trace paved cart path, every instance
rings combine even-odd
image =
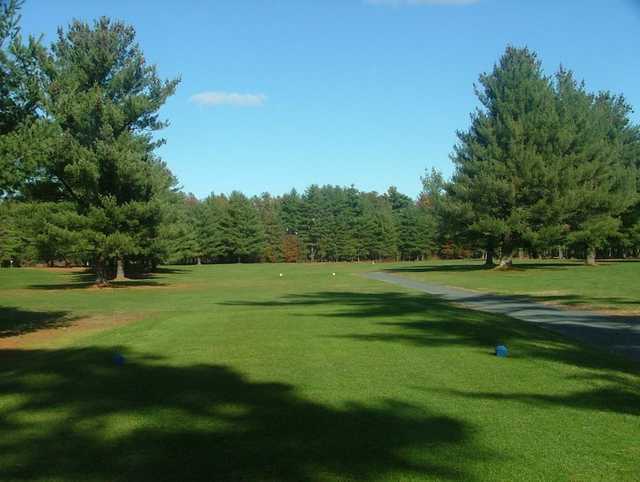
[[[365,273],[367,278],[393,284],[438,296],[446,300],[460,304],[465,307],[486,312],[504,314],[520,320],[537,324],[572,338],[622,354],[640,363],[640,317],[608,315],[589,311],[564,309],[537,302],[525,297],[483,293],[426,282],[417,281],[384,272]]]

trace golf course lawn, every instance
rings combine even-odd
[[[515,260],[514,269],[505,272],[492,269],[485,269],[481,261],[444,261],[423,263],[390,268],[393,273],[407,278],[482,291],[504,294],[527,295],[544,302],[587,308],[640,314],[640,264],[639,260],[619,261],[599,261],[598,266],[587,266],[577,261],[556,261]]]
[[[343,264],[168,266],[153,277],[106,289],[93,288],[85,274],[63,270],[0,269],[0,480],[152,481],[167,480],[390,480],[613,480],[637,480],[640,467],[640,372],[631,363],[510,318],[460,309],[420,293],[363,278],[360,273],[380,266]],[[397,266],[407,275],[438,281],[481,278],[481,270],[425,271],[425,264]],[[484,285],[538,290],[536,269],[527,269],[523,281],[515,271]],[[572,290],[593,301],[598,297],[579,276],[546,290]],[[592,268],[589,277],[615,269],[632,278],[640,263]],[[556,281],[571,276],[560,267],[539,268]],[[498,342],[508,345],[511,357],[502,360],[491,353]],[[627,286],[613,297],[629,299],[638,288]],[[113,359],[118,353],[126,357],[122,367]]]

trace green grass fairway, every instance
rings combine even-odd
[[[479,261],[446,261],[423,263],[410,266],[403,266],[393,270],[396,274],[422,281],[429,281],[446,285],[503,294],[528,295],[542,301],[588,308],[622,311],[640,314],[640,261],[635,260],[611,262],[601,261],[598,266],[591,267],[579,262],[565,261],[516,261],[513,270],[505,271],[485,269]]]
[[[237,480],[247,481],[404,480],[572,480],[637,480],[640,463],[640,372],[629,363],[508,318],[460,309],[421,294],[365,279],[357,274],[378,265],[245,265],[166,268],[162,274],[115,289],[92,289],[83,274],[27,269],[0,270],[0,359],[0,480],[86,481]],[[507,343],[513,356],[501,360],[491,354],[496,343]],[[112,362],[116,352],[127,356],[122,368]],[[14,333],[25,333],[25,342],[12,344]],[[593,269],[594,275],[616,268]]]

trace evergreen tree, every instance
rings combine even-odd
[[[553,162],[554,133],[557,125],[552,87],[549,79],[544,76],[537,56],[527,49],[509,47],[491,73],[480,75],[480,87],[476,91],[483,108],[472,114],[472,124],[468,131],[458,133],[459,141],[451,157],[456,169],[452,181],[448,185],[447,216],[459,225],[457,230],[467,239],[484,247],[488,253],[487,262],[492,263],[494,251],[499,250],[503,257],[502,266],[510,265],[514,249],[527,243],[541,227],[559,223],[559,216],[550,208],[558,206],[544,197],[548,187],[555,182],[560,174],[558,163]]]
[[[640,126],[631,124],[627,119],[623,127],[623,136],[622,140],[623,148],[623,164],[636,172],[636,189],[635,202],[621,216],[622,225],[621,232],[621,245],[623,250],[622,255],[626,256],[627,252],[631,252],[637,257],[640,253]]]
[[[595,95],[589,94],[583,84],[578,84],[570,72],[563,69],[556,76],[557,104],[561,122],[559,150],[562,154],[561,163],[562,175],[561,192],[564,210],[564,220],[569,231],[568,240],[584,252],[587,264],[595,264],[596,249],[604,247],[607,240],[621,237],[621,215],[637,202],[637,171],[629,159],[625,159],[628,147],[625,143],[635,135],[628,118],[631,109],[622,97],[618,97],[606,92]]]
[[[22,0],[0,0],[0,194],[5,196],[14,194],[20,190],[28,176],[33,174],[35,166],[21,155],[21,148],[28,140],[27,132],[29,122],[35,119],[38,105],[37,74],[35,54],[40,48],[39,43],[32,38],[27,46],[22,44],[19,25]]]
[[[322,260],[326,254],[330,233],[330,228],[329,215],[325,201],[325,197],[321,188],[316,185],[311,185],[305,192],[303,198],[303,216],[300,227],[301,235],[307,255],[310,261]]]
[[[423,206],[419,206],[409,197],[399,192],[395,186],[391,186],[388,190],[384,197],[391,207],[397,235],[397,242],[398,254],[401,260],[411,260],[422,258],[430,253],[434,247],[435,225],[429,215],[428,211]]]
[[[334,210],[334,215],[335,223],[334,234],[336,249],[334,257],[335,260],[351,261],[357,258],[358,254],[358,241],[357,237],[358,221],[362,214],[362,207],[358,191],[352,186],[348,188],[338,188],[337,192],[338,198]]]
[[[21,239],[19,225],[14,206],[7,202],[0,202],[0,266],[9,266],[13,264],[18,265],[20,256],[23,251],[23,240]]]
[[[435,224],[426,210],[412,203],[405,207],[396,211],[394,216],[395,218],[397,234],[399,255],[402,260],[414,260],[423,258],[431,253],[435,248]]]
[[[84,264],[85,260],[86,240],[85,236],[86,220],[77,214],[73,203],[67,202],[32,202],[23,204],[23,210],[28,210],[29,214],[22,225],[21,230],[29,240],[35,251],[34,257],[51,265],[56,261],[64,261],[68,264]]]
[[[294,188],[288,193],[283,195],[280,200],[280,207],[282,223],[286,233],[296,235],[302,230],[304,219],[304,203],[301,197]]]
[[[391,207],[384,197],[380,196],[373,191],[372,193],[362,193],[361,197],[363,209],[358,229],[359,248],[358,253],[360,257],[373,260],[380,260],[397,256],[397,233],[394,221]]]
[[[258,209],[265,234],[265,239],[264,250],[262,254],[262,259],[268,262],[279,262],[283,260],[283,239],[285,234],[285,230],[280,211],[281,208],[279,199],[273,197],[267,193],[263,193],[261,196],[254,199],[254,203]]]
[[[223,196],[217,196],[212,194],[203,201],[199,206],[197,214],[197,225],[196,229],[202,248],[203,255],[210,261],[217,261],[225,255],[224,236],[222,225],[223,218],[227,204],[227,199]]]
[[[41,90],[43,119],[39,123],[42,138],[46,138],[45,158],[41,160],[41,176],[34,191],[56,201],[62,200],[73,202],[77,212],[84,220],[85,255],[93,260],[99,284],[106,281],[108,263],[116,259],[118,277],[124,276],[124,257],[142,254],[145,248],[136,234],[145,229],[145,240],[153,236],[161,219],[159,195],[168,183],[161,179],[160,163],[153,153],[159,142],[153,139],[152,133],[166,125],[158,119],[157,111],[174,91],[178,81],[162,81],[157,77],[155,66],[148,65],[135,39],[134,28],[101,17],[93,26],[77,21],[73,22],[66,32],[60,29],[57,40],[48,52],[38,57],[42,83]]]
[[[390,186],[387,191],[384,195],[384,197],[390,205],[392,210],[395,212],[399,212],[403,209],[410,207],[414,202],[410,197],[403,194],[399,192],[395,186]]]
[[[258,260],[264,248],[264,229],[261,223],[257,209],[246,196],[239,192],[233,191],[229,197],[227,207],[221,222],[221,226],[224,237],[224,244],[227,257],[238,262],[247,261],[254,261]]]
[[[423,188],[418,199],[417,206],[423,214],[422,218],[429,231],[424,233],[424,243],[430,253],[438,252],[440,247],[446,244],[453,244],[453,238],[464,243],[466,226],[462,226],[458,220],[452,218],[448,215],[456,209],[449,204],[450,199],[447,195],[446,190],[447,184],[441,172],[434,168],[421,177]],[[491,259],[488,264],[493,264]]]

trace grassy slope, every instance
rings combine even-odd
[[[569,305],[635,312],[640,312],[640,262],[635,261],[615,262],[601,262],[597,267],[590,267],[577,262],[538,261],[516,262],[514,270],[509,271],[487,270],[479,262],[459,261],[441,261],[401,267],[393,272],[400,275],[424,281],[429,281],[472,289],[507,294],[530,295],[540,300]]]
[[[422,295],[361,278],[355,273],[371,265],[244,265],[183,268],[137,284],[148,286],[97,291],[66,286],[79,276],[34,270],[0,270],[0,332],[62,322],[66,317],[128,314],[143,317],[140,321],[89,335],[65,334],[44,345],[0,351],[0,472],[2,479],[83,480],[326,480],[345,479],[402,480],[444,479],[461,480],[634,480],[640,458],[640,374],[621,360],[598,353],[507,318],[458,309]],[[513,357],[499,360],[489,353],[497,342],[509,343]],[[111,361],[117,351],[126,354],[127,364],[118,368]]]

